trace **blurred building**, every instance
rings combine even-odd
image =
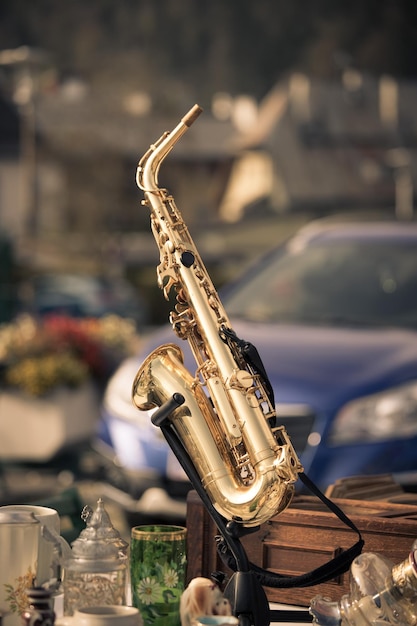
[[[224,219],[237,221],[254,205],[256,210],[261,202],[277,213],[292,211],[335,212],[342,210],[396,208],[398,216],[409,217],[412,212],[415,183],[417,179],[417,83],[398,81],[386,75],[378,78],[347,69],[338,81],[325,81],[295,73],[275,86],[260,105],[257,124],[241,138],[240,146],[242,153],[233,170],[229,189],[220,208],[220,213]],[[251,166],[255,174],[256,195],[250,181]],[[264,177],[257,171],[262,162]],[[248,186],[247,194],[241,191]]]
[[[45,150],[42,157],[50,172],[55,171],[55,182],[61,186],[61,191],[56,186],[54,196],[51,187],[44,189],[42,229],[57,228],[88,232],[135,232],[149,230],[149,211],[140,205],[142,194],[136,185],[135,177],[138,160],[163,132],[171,130],[185,112],[160,115],[139,104],[144,102],[145,94],[130,92],[126,94],[114,92],[111,85],[94,89],[76,81],[70,81],[58,90],[42,98],[38,106],[38,125],[45,144]],[[181,139],[161,169],[160,182],[171,190],[187,221],[199,223],[214,214],[224,191],[233,158],[233,151],[229,140],[234,132],[230,123],[217,121],[207,114],[202,116],[189,132]]]
[[[207,110],[171,152],[160,173],[160,183],[172,192],[188,226],[195,232],[201,232],[209,226],[227,223],[236,224],[249,217],[259,221],[265,217],[306,212],[312,215],[373,208],[386,210],[407,217],[413,211],[415,182],[417,177],[417,83],[397,81],[389,77],[372,77],[347,69],[336,81],[325,81],[294,73],[279,82],[259,104],[248,98],[223,94],[211,111]],[[93,87],[77,79],[69,79],[61,84],[51,81],[39,89],[34,100],[34,132],[39,139],[36,144],[36,212],[28,216],[18,203],[19,184],[17,162],[19,117],[8,102],[9,118],[1,121],[9,134],[15,129],[15,141],[7,156],[0,155],[0,226],[18,236],[37,237],[49,243],[36,251],[40,265],[51,265],[65,249],[74,263],[82,257],[116,256],[120,262],[155,263],[158,254],[149,231],[149,210],[140,204],[142,196],[136,185],[135,174],[138,160],[162,133],[173,128],[185,111],[154,111],[148,94],[127,89],[117,90],[113,85]],[[25,254],[31,255],[31,242],[24,241]],[[263,248],[271,242],[261,241]]]

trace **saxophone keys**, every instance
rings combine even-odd
[[[239,369],[233,371],[227,382],[231,388],[235,389],[239,389],[245,392],[253,386],[253,377],[247,370]]]

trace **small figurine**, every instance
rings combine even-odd
[[[181,597],[180,606],[180,610],[181,626],[193,626],[193,621],[196,617],[203,616],[213,615],[232,616],[230,601],[226,599],[217,583],[207,578],[201,577],[197,577],[191,580]]]

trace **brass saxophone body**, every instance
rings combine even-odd
[[[134,404],[142,411],[161,406],[178,392],[185,398],[185,403],[174,409],[169,418],[200,477],[203,488],[218,513],[247,527],[256,526],[285,509],[291,500],[298,474],[302,468],[283,427],[273,428],[269,425],[277,417],[261,376],[250,366],[237,348],[227,315],[172,196],[158,185],[158,172],[162,161],[202,111],[196,104],[173,130],[165,133],[149,149],[139,162],[137,173],[137,183],[144,193],[143,203],[151,210],[151,228],[160,252],[160,262],[157,269],[158,283],[168,301],[171,288],[176,292],[176,304],[170,315],[170,322],[177,337],[188,341],[196,362],[196,371],[193,375],[184,367],[182,351],[176,344],[168,344],[157,348],[145,359],[134,380],[132,394]]]

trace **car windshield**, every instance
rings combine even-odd
[[[417,247],[407,242],[344,241],[338,240],[301,247],[289,246],[282,252],[270,258],[260,269],[241,282],[224,301],[229,315],[257,322],[309,324],[340,326],[354,325],[359,326],[388,326],[417,328]]]

